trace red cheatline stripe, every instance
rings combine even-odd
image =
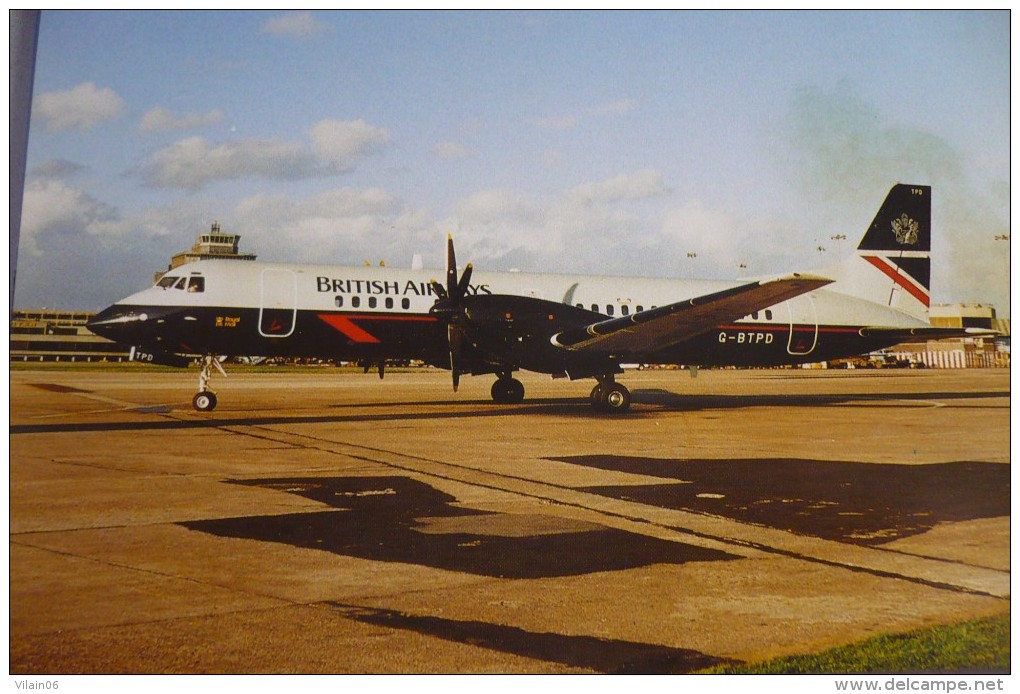
[[[434,322],[438,320],[433,316],[407,315],[365,314],[340,315],[336,314],[318,314],[319,318],[355,342],[360,343],[380,343],[379,339],[353,322],[353,320],[401,321]]]
[[[861,256],[889,277],[897,284],[905,289],[926,307],[930,306],[930,297],[920,288],[915,285],[910,281],[909,277],[890,266],[881,258],[874,256]]]
[[[320,314],[318,317],[329,325],[343,334],[353,341],[359,343],[379,343],[380,340],[352,322],[348,317],[339,315],[329,314]]]

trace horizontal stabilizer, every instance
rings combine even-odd
[[[696,337],[719,325],[742,318],[752,313],[809,292],[831,283],[829,278],[798,273],[767,280],[753,282],[722,291],[685,300],[623,317],[601,321],[584,327],[563,331],[552,338],[553,345],[575,351],[617,355],[663,349]]]

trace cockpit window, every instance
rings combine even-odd
[[[164,276],[158,281],[157,286],[166,289],[172,287],[179,278],[175,276]]]
[[[175,284],[174,287],[176,289],[184,289],[186,281],[186,278],[181,277]]]
[[[195,293],[204,292],[204,277],[200,276],[192,276],[189,281],[187,291],[190,293]]]

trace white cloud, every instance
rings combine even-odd
[[[41,177],[57,179],[65,179],[73,177],[82,170],[81,166],[73,162],[59,158],[55,158],[42,161],[35,165],[29,175],[35,177]]]
[[[260,29],[263,33],[292,38],[307,38],[319,34],[327,28],[327,24],[315,19],[309,11],[286,14],[266,20]]]
[[[20,251],[35,256],[42,255],[40,239],[43,234],[50,233],[72,234],[79,232],[97,233],[103,225],[114,221],[116,216],[112,208],[92,197],[83,191],[58,180],[46,179],[33,179],[26,183],[23,205],[20,244]]]
[[[157,107],[147,112],[142,118],[139,124],[139,129],[143,132],[162,132],[175,130],[194,129],[206,127],[222,121],[224,115],[222,111],[217,109],[204,114],[190,113],[182,115],[177,115],[162,107]]]
[[[654,211],[645,210],[644,216],[634,211],[632,203],[668,195],[659,171],[645,170],[600,181],[585,183],[555,195],[535,198],[508,189],[493,189],[475,192],[455,206],[453,215],[439,225],[442,230],[455,230],[465,256],[483,266],[508,268],[513,267],[537,271],[572,271],[599,272],[604,266],[607,273],[618,274],[626,269],[613,263],[619,249],[636,246],[643,231],[656,232],[648,218]]]
[[[305,198],[295,199],[283,195],[259,194],[242,200],[235,208],[236,226],[249,239],[251,249],[269,259],[302,262],[320,262],[357,263],[365,256],[370,257],[394,252],[414,236],[414,230],[402,225],[398,228],[398,220],[405,216],[400,201],[391,193],[379,188],[360,189],[343,187]]]
[[[666,214],[662,226],[662,232],[665,237],[682,245],[685,251],[699,252],[704,255],[723,250],[732,244],[732,234],[735,226],[731,217],[723,212],[705,207],[699,200],[687,200],[682,206],[670,209]]]
[[[508,189],[490,189],[473,193],[455,206],[453,215],[439,224],[442,229],[455,231],[459,250],[463,248],[464,260],[473,259],[483,264],[511,254],[537,252],[544,246],[548,248],[559,246],[556,238],[551,236],[546,212],[548,201],[533,198]]]
[[[99,88],[94,82],[86,82],[76,86],[69,90],[48,92],[38,95],[33,101],[33,116],[42,119],[48,131],[87,130],[100,123],[114,119],[120,116],[126,108],[124,100],[111,88]]]
[[[314,150],[318,156],[344,170],[349,169],[353,160],[378,151],[388,144],[391,138],[389,130],[368,124],[364,120],[346,121],[327,119],[314,124],[309,132]]]
[[[625,174],[606,180],[578,185],[569,191],[568,195],[581,202],[613,202],[643,199],[662,196],[669,192],[664,184],[661,172],[649,169],[639,171],[632,174]]]
[[[194,191],[211,181],[255,177],[274,179],[299,179],[323,173],[321,166],[302,144],[272,139],[251,139],[215,145],[198,136],[182,140],[156,151],[142,167],[142,173],[150,187],[177,188]]]
[[[173,188],[196,191],[213,181],[247,178],[262,178],[274,180],[294,180],[340,174],[352,169],[357,160],[382,149],[390,140],[390,131],[369,124],[362,120],[352,121],[322,120],[310,129],[310,144],[280,140],[254,138],[214,144],[199,136],[187,138],[157,150],[139,169],[148,186],[160,188]]]

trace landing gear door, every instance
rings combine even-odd
[[[792,355],[807,355],[814,351],[817,344],[818,334],[817,311],[814,299],[811,294],[806,294],[787,301],[786,305],[789,313],[790,328],[787,351]]]
[[[282,338],[290,336],[294,332],[296,320],[296,274],[291,270],[268,268],[262,271],[261,280],[261,292],[259,322],[259,334],[271,338]]]

